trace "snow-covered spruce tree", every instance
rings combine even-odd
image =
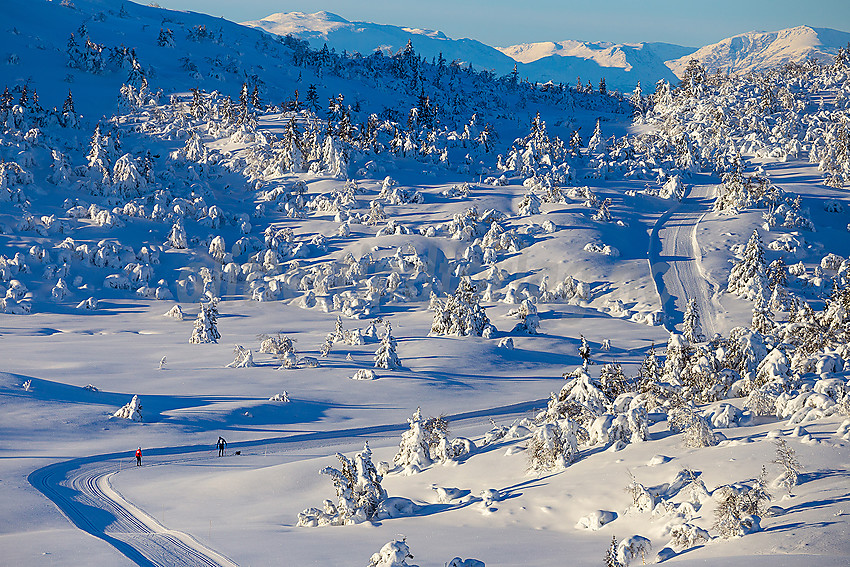
[[[585,428],[597,417],[606,411],[608,403],[606,396],[593,384],[589,375],[583,367],[579,367],[574,371],[563,375],[568,381],[557,394],[552,393],[546,409],[535,416],[536,423],[553,422],[571,418]]]
[[[582,359],[582,367],[586,370],[588,366],[593,363],[590,360],[591,354],[591,350],[588,343],[586,339],[583,335],[580,335],[581,339],[581,344],[578,350],[578,354]]]
[[[618,560],[617,555],[618,544],[616,536],[612,536],[612,540],[607,549],[603,562],[603,567],[624,567],[622,563]]]
[[[766,280],[766,263],[764,257],[764,248],[757,230],[754,230],[744,250],[742,259],[732,268],[728,280],[728,291],[749,300],[754,299],[759,290],[759,282],[762,290],[768,288]]]
[[[455,292],[448,296],[445,302],[433,302],[435,313],[430,334],[437,335],[481,336],[490,324],[489,319],[486,315],[484,308],[480,306],[476,290],[470,279],[466,276],[461,279]]]
[[[113,415],[113,417],[139,422],[143,421],[141,412],[142,406],[138,395],[134,395],[130,402],[118,410]]]
[[[666,357],[662,372],[662,379],[667,382],[675,386],[681,385],[683,374],[690,363],[690,360],[693,350],[688,341],[681,335],[671,331],[665,353]]]
[[[405,539],[391,541],[386,544],[376,553],[371,556],[370,561],[367,567],[417,567],[406,562],[406,560],[413,558]]]
[[[332,467],[324,467],[320,473],[331,477],[336,490],[337,504],[325,500],[324,510],[309,508],[298,514],[298,526],[340,525],[361,523],[375,518],[381,502],[388,496],[381,485],[382,478],[371,460],[371,451],[366,441],[363,451],[356,454],[354,458],[350,459],[340,453],[336,455],[341,465],[339,469]]]
[[[780,465],[782,470],[779,480],[779,484],[785,488],[790,495],[793,487],[797,485],[798,478],[801,471],[802,467],[797,459],[794,449],[788,445],[785,439],[780,438],[775,441],[776,447],[776,456],[772,463]]]
[[[567,467],[578,458],[578,440],[576,434],[577,426],[571,419],[565,419],[558,422],[546,423],[541,424],[535,431],[532,437],[528,442],[528,470],[533,471],[548,471]]]
[[[695,408],[689,405],[682,405],[672,409],[668,414],[668,425],[672,431],[683,433],[683,443],[686,447],[697,448],[707,447],[716,445],[717,441],[710,424],[707,419],[700,415]]]
[[[392,335],[392,328],[390,322],[385,320],[384,322],[385,330],[385,334],[381,340],[379,348],[375,351],[374,364],[374,368],[397,369],[401,367],[401,363],[396,352],[397,345],[397,341]]]
[[[447,427],[439,427],[434,417],[424,421],[421,414],[421,409],[417,408],[413,416],[408,419],[409,429],[403,433],[398,451],[394,458],[394,465],[422,470],[432,463],[431,448],[435,437],[447,435]],[[440,421],[445,425],[445,420]]]
[[[611,403],[621,394],[629,390],[629,384],[623,372],[622,367],[619,363],[612,363],[603,365],[600,374],[600,388]]]
[[[705,340],[701,327],[699,310],[696,299],[691,299],[688,303],[683,322],[682,333],[686,340],[691,343],[697,343]]]
[[[179,249],[184,249],[188,248],[188,240],[186,231],[182,221],[183,220],[178,218],[175,222],[168,237],[168,243],[172,248]]]
[[[216,299],[213,299],[206,303],[201,303],[199,313],[194,325],[193,331],[190,337],[189,342],[193,344],[210,343],[216,343],[221,336],[217,329],[217,320],[218,312]]]

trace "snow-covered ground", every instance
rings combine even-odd
[[[14,0],[0,52],[8,52],[0,110],[0,558],[9,565],[371,565],[563,565],[599,565],[610,551],[610,564],[846,565],[850,409],[850,203],[843,188],[850,176],[848,53],[832,64],[784,68],[749,77],[710,76],[691,63],[681,85],[628,96],[540,85],[421,57],[411,48],[392,56],[347,57],[214,18],[109,0],[32,3]]]

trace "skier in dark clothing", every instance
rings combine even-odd
[[[226,443],[227,443],[225,439],[220,436],[219,437],[217,443],[219,454],[218,456],[220,457],[224,456],[225,449]]]
[[[141,466],[142,453],[141,448],[140,446],[135,453],[137,463],[136,461],[137,466]]]

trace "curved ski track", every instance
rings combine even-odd
[[[122,459],[127,460],[128,452],[95,455],[52,464],[35,471],[28,476],[29,483],[52,501],[66,518],[78,528],[107,542],[136,564],[145,567],[186,566],[235,567],[237,562],[206,546],[188,534],[167,528],[147,513],[126,500],[110,483],[110,478],[121,471]],[[231,448],[240,449],[244,455],[252,448],[266,452],[282,451],[287,448],[335,444],[353,439],[402,431],[408,427],[407,423],[394,424],[308,433],[230,443]],[[144,466],[152,466],[212,460],[211,445],[195,445],[146,449]],[[523,412],[546,405],[546,398],[446,416],[452,422]]]
[[[710,339],[717,330],[716,316],[718,305],[715,295],[718,286],[715,282],[709,281],[701,266],[702,253],[696,235],[699,223],[711,208],[711,198],[712,186],[698,185],[692,187],[683,200],[660,217],[651,231],[648,257],[652,276],[658,292],[665,317],[664,326],[672,332],[676,325],[682,323],[685,310],[690,299],[696,299],[703,334]]]

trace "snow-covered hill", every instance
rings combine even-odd
[[[721,70],[727,72],[747,72],[758,71],[780,66],[790,63],[800,63],[812,59],[821,63],[830,62],[839,49],[850,43],[850,33],[827,28],[816,28],[805,26],[799,26],[792,28],[771,32],[756,31],[740,34],[701,48],[693,53],[669,60],[667,64],[677,76],[681,77],[690,59],[697,59],[708,71]]]
[[[277,35],[291,35],[309,41],[312,47],[320,48],[326,43],[338,51],[358,52],[366,56],[377,49],[390,53],[397,53],[410,40],[418,52],[428,58],[443,56],[449,62],[455,60],[481,68],[494,70],[498,75],[508,74],[516,65],[521,76],[533,81],[574,84],[577,77],[593,83],[595,89],[604,76],[610,90],[631,91],[639,80],[644,86],[654,84],[658,79],[677,80],[663,62],[691,52],[695,49],[662,43],[622,44],[571,41],[522,44],[508,47],[492,47],[472,39],[451,39],[442,32],[364,22],[352,22],[332,13],[320,12],[310,14],[291,12],[274,14],[260,20],[245,22],[247,26],[256,27]]]
[[[262,19],[243,23],[243,25],[261,29],[269,33],[284,36],[289,34],[309,42],[312,48],[319,49],[326,43],[337,52],[359,53],[366,57],[379,49],[390,56],[403,49],[410,39],[417,52],[429,60],[442,54],[447,62],[457,61],[465,65],[471,63],[476,67],[493,70],[498,75],[508,74],[513,68],[514,61],[494,48],[473,39],[453,39],[438,31],[365,22],[351,22],[335,14],[323,11],[310,14],[294,12],[272,14]]]
[[[653,95],[607,93],[524,81],[421,56],[413,49],[351,56],[211,17],[112,0],[4,0],[0,68],[0,534],[2,565],[157,565],[370,565],[424,567],[560,566],[568,548],[571,566],[624,565],[668,561],[678,566],[848,565],[846,509],[850,428],[850,212],[845,186],[850,183],[850,52],[843,49],[832,64],[780,68],[754,75],[707,75],[696,65],[679,89],[661,81]],[[646,44],[638,51],[664,60],[676,47]],[[326,30],[347,25],[323,15]],[[440,33],[407,31],[440,42]],[[617,62],[616,48],[598,61]]]

